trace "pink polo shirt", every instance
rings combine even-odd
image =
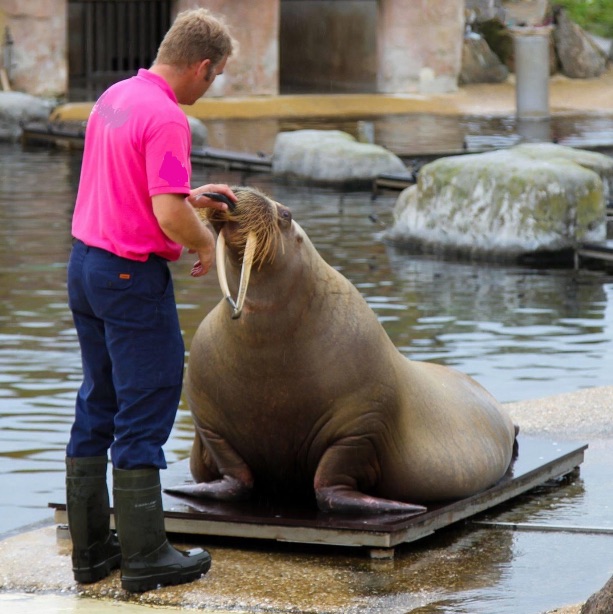
[[[151,196],[168,193],[189,194],[191,169],[191,135],[187,118],[179,106],[175,95],[165,80],[145,69],[141,69],[136,76],[115,84],[102,95],[93,108],[87,124],[81,174],[72,225],[72,235],[90,246],[98,247],[128,259],[145,261],[152,252],[169,260],[178,260],[183,247],[169,239],[162,231],[153,213]]]

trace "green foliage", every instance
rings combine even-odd
[[[562,6],[566,9],[570,18],[580,26],[593,34],[607,38],[613,38],[613,0],[554,0],[551,4]]]

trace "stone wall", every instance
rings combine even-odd
[[[319,63],[333,62],[336,68],[329,78],[339,82],[339,91],[375,91],[386,93],[444,92],[456,89],[461,66],[462,40],[464,25],[464,0],[424,0],[408,2],[404,0],[371,0],[369,7],[363,6],[358,13],[356,27],[349,28],[344,21],[329,25],[344,35],[332,53],[313,48]],[[280,0],[175,0],[176,12],[197,6],[206,6],[214,13],[224,17],[239,45],[238,51],[228,64],[226,73],[216,81],[207,96],[234,96],[277,95],[284,86],[280,74],[280,42],[283,38]],[[13,42],[13,63],[9,71],[13,89],[36,95],[62,97],[68,94],[67,12],[68,0],[0,0],[0,34],[4,40],[4,29],[8,26]],[[301,53],[294,51],[291,65],[284,65],[284,71],[294,72],[302,70]],[[317,15],[303,24],[305,28],[314,29],[322,27]],[[347,0],[341,3],[317,2],[330,5],[353,4]],[[303,59],[309,52],[308,48],[300,48]]]
[[[196,2],[192,0],[177,0],[177,11],[202,6],[208,8],[212,13],[223,18],[230,28],[232,35],[238,43],[238,50],[228,63],[224,75],[215,81],[207,96],[240,96],[273,95],[278,94],[278,51],[279,29],[279,0],[209,0]]]
[[[7,26],[13,41],[12,50],[13,66],[4,67],[11,78],[11,85],[13,89],[35,95],[50,96],[64,95],[67,89],[66,0],[0,0],[0,31],[2,44],[6,43],[5,36]]]
[[[457,88],[457,79],[460,71],[464,28],[464,0],[435,0],[408,2],[400,0],[379,0],[378,41],[378,91],[382,93],[437,93],[451,91]]]

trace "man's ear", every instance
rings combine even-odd
[[[206,80],[211,68],[211,60],[207,58],[198,63],[196,68],[199,76]]]

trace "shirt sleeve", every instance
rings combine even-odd
[[[150,196],[167,193],[190,194],[191,162],[190,158],[191,150],[191,137],[187,123],[167,122],[153,131],[145,146],[145,160],[147,172],[148,186]]]

